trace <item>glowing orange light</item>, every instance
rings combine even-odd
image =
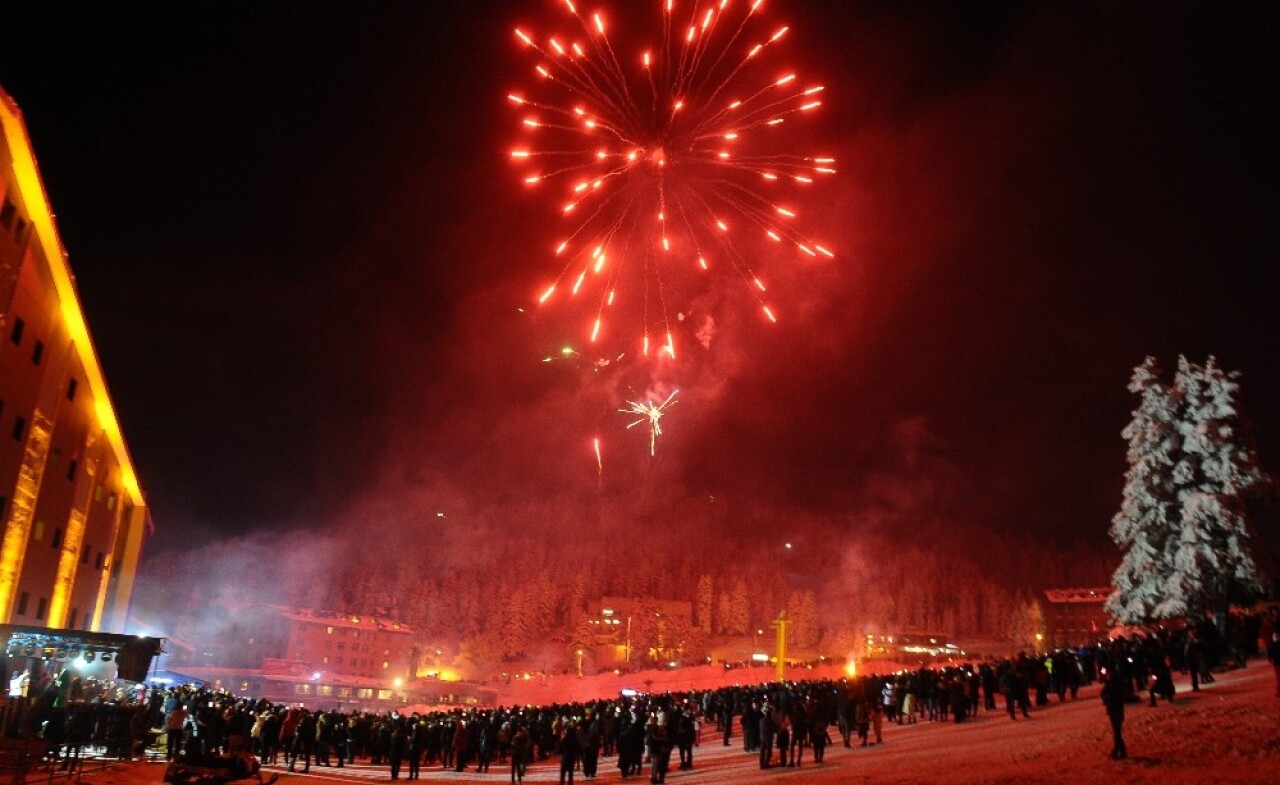
[[[554,292],[557,286],[553,285],[544,291],[544,293],[538,299],[539,304],[545,303],[547,299],[549,299]]]
[[[709,269],[708,264],[705,259],[701,256],[698,257],[698,262],[701,268],[705,270]]]
[[[603,19],[599,13],[595,13],[593,17],[596,28],[601,35],[605,32]]]
[[[558,54],[563,55],[565,54],[565,50],[563,48],[557,40],[553,38],[550,41],[551,46],[555,49]]]
[[[530,152],[526,150],[516,150],[511,152],[512,158],[524,159],[530,157]]]
[[[796,75],[793,73],[785,76],[781,78],[775,82],[775,86],[782,86],[796,79]]]
[[[534,42],[523,32],[517,28],[514,33],[526,44],[532,46]]]
[[[780,242],[781,238],[776,233],[771,230],[766,230],[766,235],[776,242]]]
[[[795,217],[795,213],[785,208],[779,207],[775,207],[777,212],[787,217]]]
[[[773,35],[770,39],[770,43],[775,42],[788,32],[789,27],[783,27],[773,34]]]
[[[596,318],[593,329],[591,335],[590,340],[592,343],[596,342],[598,336],[600,331],[601,325],[601,318]]]
[[[762,292],[766,291],[766,288],[764,284],[758,277],[754,277],[753,281],[756,287]]]
[[[766,316],[771,322],[776,323],[777,319],[770,307],[766,305],[761,307]]]
[[[815,249],[824,255],[830,258],[834,258],[834,254],[832,252],[820,245],[814,245]]]
[[[574,284],[571,291],[571,295],[576,295],[578,292],[585,278],[586,272],[584,271],[579,274],[579,275]]]

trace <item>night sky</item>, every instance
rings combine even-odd
[[[766,25],[792,25],[768,66],[826,84],[826,106],[789,130],[798,147],[833,153],[841,173],[798,200],[806,223],[839,253],[825,265],[762,257],[782,320],[771,326],[727,287],[687,307],[716,321],[716,339],[657,369],[634,361],[600,371],[541,358],[581,339],[582,313],[563,306],[524,314],[553,271],[549,252],[563,230],[553,204],[526,189],[508,153],[523,137],[506,93],[529,86],[536,59],[517,46],[510,29],[569,30],[558,1],[423,2],[11,3],[0,13],[0,83],[22,107],[112,393],[157,525],[149,558],[220,537],[341,525],[374,498],[452,511],[560,496],[665,492],[768,509],[844,514],[872,505],[938,505],[953,518],[1070,541],[1102,541],[1121,494],[1130,369],[1151,353],[1172,368],[1179,352],[1239,370],[1264,465],[1280,470],[1277,165],[1280,7],[1270,2],[939,3],[769,0]],[[682,389],[653,459],[617,406],[652,387]],[[598,434],[606,448],[600,477],[589,443]]]

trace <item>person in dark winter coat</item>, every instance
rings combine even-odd
[[[578,734],[577,726],[570,721],[565,727],[559,740],[557,750],[560,757],[560,769],[559,782],[564,785],[567,781],[568,785],[572,785],[574,778],[574,771],[581,756],[582,749]]]
[[[1280,699],[1280,630],[1272,633],[1270,642],[1267,648],[1268,657],[1273,666],[1276,678],[1276,697]]]
[[[530,735],[527,728],[521,723],[516,729],[511,740],[511,782],[516,783],[523,781],[532,752],[532,744]]]
[[[772,767],[772,757],[775,732],[772,707],[766,704],[761,707],[761,714],[759,724],[759,747],[760,769],[767,769]]]
[[[1111,725],[1113,736],[1113,748],[1110,756],[1117,761],[1127,757],[1127,750],[1122,735],[1122,728],[1124,720],[1126,693],[1123,681],[1113,675],[1104,682],[1101,694],[1101,698]]]

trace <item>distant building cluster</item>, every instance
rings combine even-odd
[[[1112,628],[1104,604],[1112,590],[1107,586],[1106,587],[1046,589],[1045,626],[1047,638],[1046,643],[1050,649],[1088,645],[1107,639]]]
[[[241,696],[288,704],[302,704],[315,709],[371,710],[382,711],[405,706],[489,705],[497,693],[474,684],[419,677],[420,652],[414,647],[412,629],[398,621],[372,616],[287,608],[264,604],[216,608],[218,633],[198,646],[174,645],[166,668],[179,676],[190,678]]]
[[[144,537],[150,525],[147,508],[105,382],[20,111],[12,99],[0,89],[0,526],[0,622],[41,627],[123,632]]]

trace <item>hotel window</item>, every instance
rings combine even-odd
[[[36,620],[44,620],[47,610],[47,598],[39,598],[36,616]]]
[[[358,693],[359,698],[373,698],[373,688],[359,688]]]
[[[114,510],[116,505],[117,499],[117,494],[113,492],[108,496],[106,507],[110,511]]]
[[[84,544],[82,547],[80,562],[82,565],[87,564],[90,552],[90,548],[88,544]]]
[[[72,608],[70,613],[66,627],[68,629],[75,629],[76,622],[78,615],[78,609]]]
[[[17,615],[26,615],[28,603],[29,603],[29,592],[21,592],[19,596],[18,602],[16,610]]]
[[[34,365],[39,365],[43,355],[44,345],[41,340],[37,340],[34,345],[31,360]]]
[[[389,662],[387,661],[383,661],[382,666],[383,670],[385,670],[389,669]]]
[[[99,501],[102,499],[104,491],[102,484],[98,483],[95,487],[94,496],[94,501]]]
[[[25,433],[25,419],[19,415],[15,420],[13,431],[13,439],[20,442],[23,438]]]
[[[51,547],[56,550],[61,547],[63,536],[63,530],[60,528],[55,528],[54,532],[51,539]]]
[[[20,318],[15,318],[10,337],[11,342],[16,345],[20,344],[25,328],[25,322]]]
[[[50,454],[49,461],[49,468],[55,469],[59,466],[61,458],[61,451],[57,448],[53,448]]]
[[[69,401],[74,401],[76,394],[78,385],[78,381],[74,378],[70,378],[68,382],[66,393],[66,399]]]
[[[294,689],[296,694],[308,695],[311,691],[311,684],[301,683],[303,684],[295,684]]]
[[[333,693],[333,687],[330,685],[320,685],[317,690],[318,694],[324,696],[331,696]]]
[[[104,568],[105,562],[105,558],[103,552],[99,551],[96,555],[95,560],[95,569],[100,571]]]
[[[74,481],[76,473],[77,467],[77,462],[75,459],[71,459],[68,464],[67,479],[70,481]]]
[[[335,660],[335,665],[342,665],[343,663],[343,657],[336,657]]]
[[[37,519],[34,527],[33,538],[38,541],[42,540],[45,526],[43,519]]]

